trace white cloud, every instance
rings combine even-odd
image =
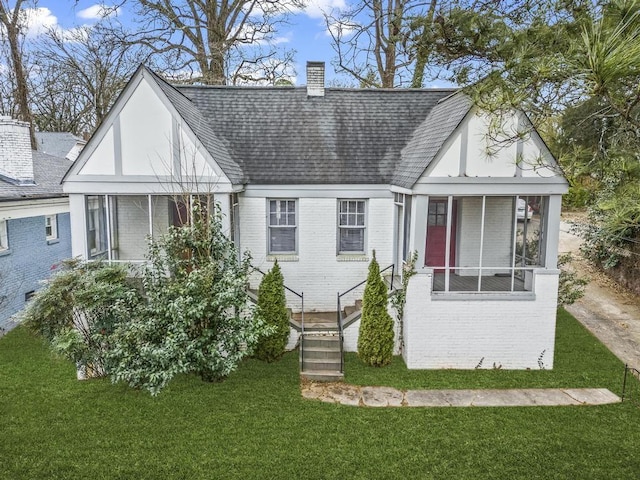
[[[361,27],[355,22],[342,22],[334,21],[329,23],[325,31],[325,35],[328,36],[338,38],[344,38],[349,36]]]
[[[78,10],[77,16],[82,19],[87,20],[100,20],[109,16],[118,15],[119,8],[115,6],[110,6],[103,4],[95,4],[87,8],[79,11]]]
[[[315,18],[323,19],[324,17],[325,13],[331,13],[332,10],[344,10],[347,5],[345,0],[309,0],[306,5],[304,12],[308,17]]]
[[[46,7],[40,7],[38,8],[28,8],[23,10],[23,24],[26,30],[27,36],[34,37],[45,33],[48,29],[56,27],[58,23],[57,17]]]

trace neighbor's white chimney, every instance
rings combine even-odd
[[[308,61],[306,70],[307,74],[307,96],[324,96],[325,90],[324,86],[325,68],[325,62],[320,62]]]
[[[0,175],[7,177],[19,184],[34,184],[34,179],[32,149],[31,148],[29,130],[29,123],[15,120],[8,116],[0,116]]]

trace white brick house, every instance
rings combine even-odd
[[[568,187],[548,149],[520,111],[502,118],[500,132],[490,131],[489,120],[474,107],[465,95],[454,90],[361,90],[325,88],[322,84],[305,87],[231,87],[171,86],[149,70],[140,68],[65,178],[64,185],[71,204],[74,255],[118,261],[142,261],[146,236],[161,234],[180,212],[172,194],[212,194],[224,213],[224,226],[241,250],[250,250],[255,266],[266,271],[277,258],[288,286],[304,293],[304,312],[336,311],[336,292],[344,292],[365,279],[373,249],[382,268],[393,265],[396,274],[413,251],[418,253],[417,275],[410,281],[401,338],[396,341],[409,368],[531,368],[552,368],[558,283],[557,254],[561,196]],[[344,349],[355,349],[359,321],[344,323]],[[323,65],[310,61],[308,79],[323,78]],[[363,290],[360,286],[343,298],[343,305],[356,302]],[[297,296],[287,297],[294,312],[302,309]]]

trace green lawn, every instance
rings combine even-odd
[[[194,377],[182,377],[156,398],[104,380],[76,382],[74,368],[68,362],[52,358],[47,348],[22,328],[0,339],[0,479],[73,478],[101,479],[228,478],[390,479],[439,478],[637,479],[639,471],[640,408],[632,403],[595,407],[578,407],[382,409],[348,407],[304,400],[300,397],[296,352],[271,365],[249,360],[225,382],[207,385]],[[570,317],[563,314],[559,321],[556,369],[552,372],[409,372],[398,362],[372,376],[350,356],[346,364],[348,382],[383,383],[400,387],[463,388],[526,386],[607,387],[620,394],[623,366]]]

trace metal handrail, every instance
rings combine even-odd
[[[343,322],[341,304],[341,299],[340,301],[341,296],[339,292],[337,294],[337,324],[339,337],[340,353],[340,373],[344,373],[344,349],[343,342],[344,344],[343,327]]]
[[[626,394],[627,386],[627,376],[629,373],[639,381],[640,381],[640,370],[637,369],[629,366],[628,364],[625,364],[625,371],[623,379],[623,385],[622,390],[621,401],[624,402]]]
[[[391,281],[389,289],[393,291],[393,284],[395,268],[395,264],[392,264],[379,271],[382,276],[382,273],[390,269],[391,269]],[[343,292],[338,294],[340,298],[366,283],[367,279],[365,279],[359,283],[354,286]]]

